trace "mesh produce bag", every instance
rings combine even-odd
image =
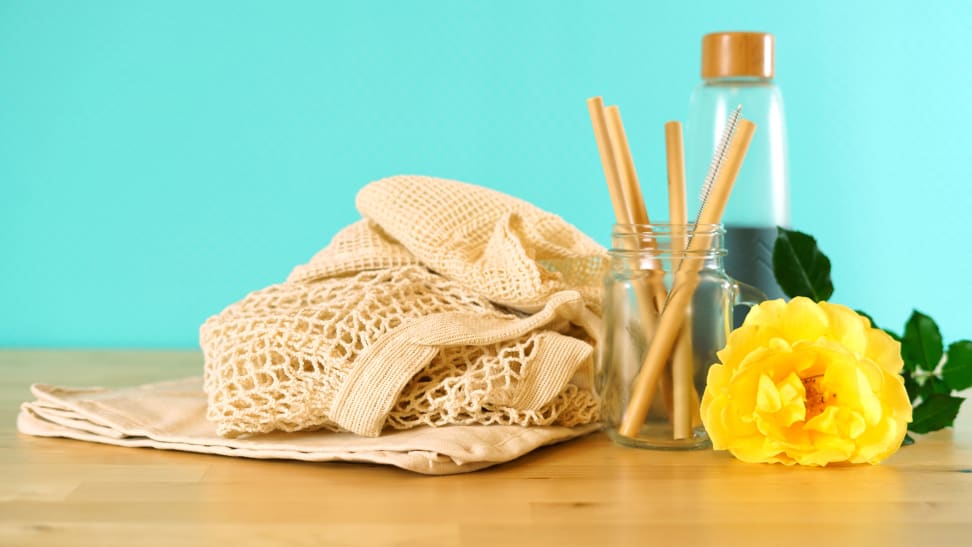
[[[367,186],[360,191],[356,200],[359,211],[366,217],[372,219],[427,267],[500,304],[526,310],[539,309],[554,292],[566,289],[577,289],[590,307],[599,306],[603,260],[592,259],[604,256],[604,250],[592,240],[559,217],[544,211],[526,202],[483,187],[423,177],[393,177]]]
[[[400,429],[457,424],[580,425],[597,420],[599,405],[593,390],[594,344],[604,250],[568,223],[525,202],[485,188],[442,179],[402,176],[371,183],[358,193],[357,205],[364,219],[344,229],[307,264],[296,267],[285,282],[255,292],[206,321],[201,330],[209,418],[222,436],[325,428],[377,437],[385,427]]]

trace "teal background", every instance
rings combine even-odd
[[[814,234],[834,262],[835,300],[870,312],[879,322],[898,329],[915,306],[939,320],[947,340],[972,336],[968,274],[972,265],[969,158],[972,148],[971,2],[598,2],[594,1],[398,2],[0,1],[0,346],[179,348],[196,346],[198,324],[247,292],[277,281],[327,243],[335,231],[359,217],[353,207],[355,190],[371,180],[397,173],[422,173],[474,182],[516,195],[554,211],[606,244],[611,212],[584,100],[598,94],[621,106],[650,209],[664,210],[663,122],[685,118],[689,95],[699,80],[700,37],[714,30],[767,30],[777,37],[777,81],[783,90],[788,118],[793,225]]]

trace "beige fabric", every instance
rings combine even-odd
[[[419,473],[444,474],[473,471],[510,460],[541,446],[573,438],[596,429],[592,424],[575,428],[557,427],[481,426],[417,427],[404,431],[393,431],[376,438],[333,432],[276,433],[233,439],[219,436],[214,425],[205,419],[207,400],[200,377],[120,389],[87,388],[77,389],[40,385],[31,386],[36,401],[23,404],[18,419],[18,430],[36,436],[62,437],[129,447],[146,447],[250,458],[288,459],[321,462],[330,461],[365,462],[391,465]]]
[[[356,201],[359,211],[403,245],[426,266],[498,304],[531,311],[542,307],[551,295],[565,289],[579,289],[589,306],[595,307],[599,304],[603,265],[592,257],[602,257],[605,251],[595,242],[559,217],[513,197],[483,187],[426,177],[398,176],[367,185],[358,193]]]
[[[433,178],[404,176],[373,182],[359,192],[356,204],[365,218],[343,230],[307,264],[296,267],[285,282],[253,293],[203,324],[199,337],[205,356],[205,389],[208,395],[208,417],[223,436],[324,429],[376,436],[391,429],[476,424],[571,427],[596,422],[600,405],[592,387],[599,292],[604,250],[562,219],[515,198],[473,185]]]

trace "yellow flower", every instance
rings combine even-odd
[[[798,297],[787,303],[782,300],[767,301],[751,309],[743,325],[731,333],[724,349],[717,353],[721,362],[710,367],[701,406],[702,419],[715,450],[727,450],[745,462],[773,462],[821,466],[834,462],[878,463],[900,447],[913,413],[900,373],[903,363],[900,354],[900,344],[882,330],[871,327],[869,320],[844,306]]]

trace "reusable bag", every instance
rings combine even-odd
[[[296,267],[285,282],[256,291],[207,320],[199,332],[205,359],[204,388],[208,398],[207,416],[221,436],[233,437],[278,431],[330,430],[374,437],[385,431],[451,425],[579,426],[597,421],[599,410],[593,379],[604,249],[559,217],[513,197],[478,186],[430,177],[398,176],[371,183],[360,191],[355,202],[364,218],[339,232],[308,264]]]

